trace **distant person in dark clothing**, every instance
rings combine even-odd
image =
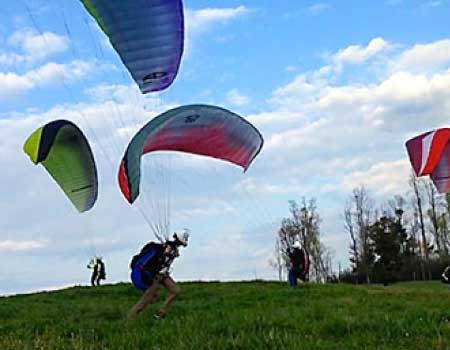
[[[297,282],[299,279],[304,282],[307,282],[309,279],[309,257],[306,251],[299,242],[294,242],[293,249],[289,252],[290,266],[288,278],[289,278],[289,286],[293,287],[297,286]]]
[[[94,257],[87,266],[87,268],[92,269],[91,282],[91,286],[99,286],[101,281],[106,279],[106,274],[105,265],[101,257]]]
[[[339,279],[338,278],[335,274],[330,274],[332,275],[328,275],[326,279],[327,283],[339,283]]]
[[[100,285],[101,280],[106,280],[106,273],[105,264],[102,259],[103,258],[99,258],[97,262],[98,262],[98,267],[99,265],[98,272],[97,285]]]

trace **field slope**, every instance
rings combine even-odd
[[[85,349],[99,350],[200,349],[313,349],[406,349],[410,350],[431,349],[450,349],[450,291],[439,282],[398,284],[393,286],[307,285],[297,289],[290,289],[284,284],[273,282],[236,282],[232,283],[181,283],[182,295],[174,304],[167,319],[158,322],[151,318],[157,304],[134,323],[124,322],[125,313],[139,297],[139,293],[128,284],[109,285],[98,288],[76,287],[54,292],[0,298],[0,350],[48,349],[56,350]]]

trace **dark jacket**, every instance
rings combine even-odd
[[[178,249],[171,241],[166,244],[171,244],[173,249],[173,254],[169,255],[169,256],[164,254],[165,248],[166,250],[166,245],[154,242],[150,242],[144,246],[141,250],[141,252],[133,257],[129,267],[133,268],[138,260],[145,255],[149,255],[149,258],[145,260],[144,264],[140,266],[141,270],[154,274],[159,273],[162,269],[170,267],[170,266],[173,261],[178,255]]]
[[[307,274],[309,271],[309,257],[305,249],[295,248],[289,253],[289,257],[291,261],[292,267],[293,270]]]
[[[98,270],[99,278],[105,280],[106,278],[106,271],[104,262],[102,260],[98,260]]]

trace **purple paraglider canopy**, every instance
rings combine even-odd
[[[184,41],[184,26],[183,5],[181,0],[132,0],[122,1],[100,0],[80,0],[107,36],[141,90],[144,94],[153,91],[162,91],[172,84],[178,72],[183,51]]]

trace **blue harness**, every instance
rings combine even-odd
[[[154,277],[154,273],[149,272],[143,269],[146,263],[156,254],[156,250],[153,249],[143,255],[137,260],[132,268],[131,275],[131,279],[134,286],[140,290],[145,291],[152,284]]]

